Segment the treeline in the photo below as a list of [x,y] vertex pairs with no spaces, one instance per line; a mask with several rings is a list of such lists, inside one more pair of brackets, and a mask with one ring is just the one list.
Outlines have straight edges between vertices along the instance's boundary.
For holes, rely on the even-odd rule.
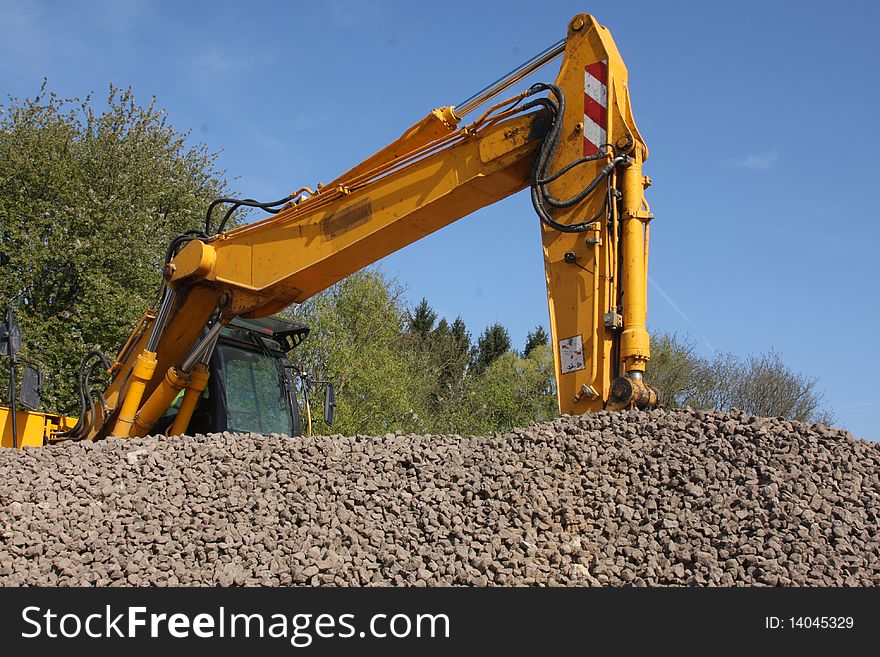
[[[190,147],[185,134],[175,131],[157,105],[139,106],[130,91],[112,88],[103,110],[95,111],[92,99],[63,99],[43,89],[37,97],[0,103],[0,311],[12,305],[24,332],[21,356],[39,364],[47,377],[42,395],[47,410],[76,413],[75,375],[83,353],[97,347],[113,355],[157,292],[168,243],[178,234],[203,227],[205,209],[213,198],[231,195],[224,173],[216,168],[216,156],[201,145]],[[546,332],[538,325],[522,346],[512,344],[507,330],[497,323],[474,337],[461,319],[439,317],[427,301],[407,309],[399,284],[372,270],[354,275],[297,308],[298,317],[312,326],[312,335],[294,355],[302,367],[336,384],[338,394],[337,432],[350,434],[395,431],[485,434],[557,415],[552,356]],[[697,355],[688,341],[662,335],[653,338],[649,378],[660,390],[667,406],[739,408],[759,415],[830,421],[814,381],[789,370],[775,353],[741,359],[725,354],[706,359]]]
[[[521,350],[512,344],[506,327],[494,323],[474,339],[462,319],[439,317],[424,298],[415,308],[407,309],[399,284],[373,269],[355,274],[296,308],[295,316],[313,327],[311,336],[293,356],[299,366],[335,383],[337,390],[337,423],[332,430],[346,434],[373,434],[387,432],[485,434],[552,418],[558,414],[552,353],[546,331],[540,325],[530,332]],[[652,355],[647,380],[659,389],[664,407],[739,409],[761,416],[781,416],[794,420],[831,422],[815,381],[788,369],[776,352],[741,359],[729,354],[717,354],[709,360],[698,355],[690,341],[663,334],[652,336]]]
[[699,356],[690,340],[667,334],[652,335],[651,344],[651,357],[647,378],[661,393],[661,403],[667,407],[689,407],[699,409],[744,410],[753,415],[765,417],[782,417],[792,420],[830,424],[834,421],[833,413],[825,405],[824,395],[817,387],[817,381],[787,367],[778,353],[774,351],[741,358],[729,353],[717,352],[710,358]]
[[554,417],[558,413],[553,381],[553,361],[546,333],[540,326],[533,331],[521,351],[513,348],[507,329],[499,323],[489,327],[474,340],[461,318],[440,318],[425,299],[414,309],[407,309],[400,286],[377,271],[367,270],[353,275],[296,308],[291,314],[312,327],[311,336],[291,355],[299,367],[335,384],[337,392],[336,421],[332,431],[344,434],[373,434],[389,432],[484,434]]

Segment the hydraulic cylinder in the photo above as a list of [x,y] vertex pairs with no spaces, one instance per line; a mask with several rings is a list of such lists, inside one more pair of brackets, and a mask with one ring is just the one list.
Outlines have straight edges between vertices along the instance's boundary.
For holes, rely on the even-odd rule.
[[190,380],[185,392],[181,405],[167,435],[180,435],[186,432],[193,413],[199,398],[206,387],[209,379],[210,373],[208,368],[205,364],[197,363],[190,373]]
[[187,385],[189,376],[173,367],[169,367],[163,380],[136,414],[133,427],[131,431],[131,435],[140,437],[146,435],[159,418],[169,407],[181,390]]
[[622,228],[622,243],[623,331],[621,337],[621,355],[626,375],[633,374],[637,377],[646,370],[646,364],[650,357],[650,344],[646,326],[647,302],[646,248],[645,225],[652,215],[644,208],[644,179],[642,173],[642,154],[637,146],[631,164],[622,171],[623,210],[621,214]]
[[145,349],[137,358],[131,373],[129,382],[124,395],[120,411],[112,431],[113,435],[124,438],[130,436],[130,430],[144,393],[147,384],[152,378],[157,365],[156,353]]

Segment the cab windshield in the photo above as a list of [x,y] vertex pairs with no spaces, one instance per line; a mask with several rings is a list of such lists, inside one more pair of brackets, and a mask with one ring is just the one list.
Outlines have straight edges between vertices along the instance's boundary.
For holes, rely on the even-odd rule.
[[289,402],[283,378],[275,358],[266,355],[227,344],[222,344],[217,346],[220,351],[225,387],[228,431],[237,432],[251,432],[263,434],[276,433],[292,435],[292,420]]

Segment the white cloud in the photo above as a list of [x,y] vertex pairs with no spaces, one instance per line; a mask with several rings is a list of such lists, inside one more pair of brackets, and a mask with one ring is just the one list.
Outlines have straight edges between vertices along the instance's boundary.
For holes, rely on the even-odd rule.
[[194,63],[198,69],[221,74],[232,74],[242,72],[255,66],[260,62],[260,58],[252,53],[246,53],[238,49],[233,49],[216,45],[211,45],[201,50],[196,57]]
[[738,168],[757,171],[765,171],[770,169],[775,165],[779,155],[776,149],[769,151],[749,154],[744,158],[732,161],[731,165]]

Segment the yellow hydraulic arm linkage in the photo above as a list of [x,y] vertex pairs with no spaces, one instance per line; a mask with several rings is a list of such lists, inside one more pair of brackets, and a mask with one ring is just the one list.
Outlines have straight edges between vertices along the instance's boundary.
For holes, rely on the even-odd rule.
[[[649,210],[642,191],[649,184],[641,169],[649,153],[632,117],[625,66],[607,29],[587,14],[571,19],[566,38],[459,106],[440,107],[405,132],[400,138],[324,187],[298,190],[276,215],[211,237],[184,235],[167,265],[161,305],[145,316],[111,367],[113,378],[88,428],[87,437],[144,435],[181,389],[192,399],[205,384],[205,363],[220,325],[237,316],[256,319],[301,302],[356,271],[482,207],[528,188],[540,218],[559,404],[565,414],[654,404],[657,397],[641,380],[650,353],[646,322],[646,294]],[[474,112],[514,82],[559,55],[564,56],[555,84],[537,85],[523,93]],[[206,337],[203,330],[217,312],[221,320]],[[178,418],[177,425],[185,427],[189,418]]]

